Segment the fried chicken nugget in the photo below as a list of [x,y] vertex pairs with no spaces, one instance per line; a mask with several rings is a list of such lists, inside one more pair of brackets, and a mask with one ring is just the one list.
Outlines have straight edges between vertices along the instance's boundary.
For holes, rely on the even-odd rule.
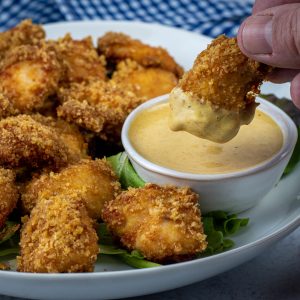
[[121,129],[127,115],[136,107],[143,102],[143,99],[138,97],[132,92],[123,88],[111,80],[107,82],[97,80],[92,81],[72,84],[70,88],[63,88],[60,90],[59,97],[62,104],[57,111],[58,116],[81,127],[97,133],[102,138],[116,140],[120,138]]
[[155,47],[147,45],[138,40],[133,39],[127,35],[121,33],[109,32],[102,37],[98,39],[98,50],[100,54],[104,54],[107,59],[116,62],[123,60],[128,58],[135,61],[141,65],[145,67],[149,67],[160,68],[173,73],[178,78],[182,77],[183,71],[182,66],[179,66],[166,50],[160,47]]
[[12,170],[6,169],[0,167],[0,228],[3,226],[7,218],[12,211],[15,207],[17,203],[19,194],[17,186],[15,184],[15,174]]
[[53,195],[75,195],[83,200],[88,212],[89,216],[94,219],[98,219],[101,217],[101,213],[104,203],[112,200],[116,195],[120,193],[120,185],[116,176],[107,162],[103,159],[89,160],[84,159],[76,164],[69,166],[57,173],[44,174],[31,180],[23,190],[21,201],[25,212],[30,212],[39,200],[41,198],[49,197]]
[[88,215],[83,203],[80,198],[75,198],[64,195],[57,195],[55,196],[42,198],[32,212],[29,219],[23,226],[21,231],[20,250],[20,257],[17,258],[18,264],[18,271],[24,272],[41,273],[89,272],[93,271],[94,266],[99,250],[97,233],[93,226],[93,222]]
[[267,74],[270,70],[270,67],[255,61],[245,56],[239,49],[235,38],[228,38],[223,35],[217,38],[202,52],[197,57],[191,70],[184,74],[178,85],[172,92],[170,96],[171,116],[171,130],[183,130],[202,138],[206,138],[215,142],[223,143],[233,138],[237,133],[241,125],[250,123],[254,116],[256,104],[255,103],[255,97],[259,92],[259,87]]
[[169,93],[176,85],[178,81],[177,77],[171,72],[158,68],[145,68],[140,65],[134,61],[127,59],[129,60],[121,61],[117,66],[117,70],[113,74],[112,79],[119,84],[123,85],[125,88],[130,89],[139,97],[145,97],[146,99],[150,99],[161,95]]
[[113,200],[106,203],[103,210],[102,217],[109,229],[115,236],[119,238],[121,243],[130,250],[138,250],[148,259],[152,261],[161,262],[175,261],[193,257],[196,253],[204,251],[207,245],[206,238],[203,231],[197,195],[187,188],[180,188],[169,186],[163,187],[153,184],[147,184],[145,187],[136,189],[132,188],[123,192]]
[[69,155],[67,147],[55,130],[36,121],[31,116],[25,115],[20,115],[0,120],[0,165],[11,168],[27,166],[34,167],[48,166],[54,169],[58,169],[66,165],[68,162]]
[[45,38],[45,32],[41,26],[33,24],[31,20],[28,19],[23,21],[15,27],[7,31],[0,33],[0,61],[3,59],[8,51],[13,48],[22,45],[35,45]]
[[64,75],[64,70],[58,55],[54,47],[48,45],[44,43],[40,45],[26,45],[13,48],[6,56],[2,63],[0,70],[0,117],[6,117],[10,115],[14,115],[24,113],[29,113],[41,109],[48,97],[56,92],[59,82]]
[[87,81],[92,78],[104,80],[106,79],[106,71],[105,66],[106,64],[104,56],[99,56],[96,50],[93,45],[92,39],[91,37],[87,37],[81,40],[73,40],[70,34],[68,34],[63,38],[59,39],[54,42],[59,52],[61,53],[63,60],[67,67],[67,82],[78,82]]
[[83,136],[80,132],[76,125],[70,124],[60,119],[56,119],[50,116],[47,117],[39,114],[31,115],[31,117],[38,122],[46,126],[53,128],[57,133],[63,141],[67,148],[68,152],[68,163],[73,163],[78,161],[83,158],[88,158],[87,151],[87,144]]

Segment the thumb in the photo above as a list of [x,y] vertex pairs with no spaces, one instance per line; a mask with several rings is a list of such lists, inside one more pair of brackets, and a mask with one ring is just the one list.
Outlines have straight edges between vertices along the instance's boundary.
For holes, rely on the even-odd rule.
[[263,63],[277,67],[283,68],[300,69],[300,3],[295,4],[287,4],[267,9],[247,18],[241,26],[238,33],[238,41],[241,51],[247,56]]

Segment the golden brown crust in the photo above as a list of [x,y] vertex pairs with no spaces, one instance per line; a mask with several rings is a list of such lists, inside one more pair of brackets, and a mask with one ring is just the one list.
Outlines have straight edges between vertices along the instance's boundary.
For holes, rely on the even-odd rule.
[[127,35],[122,33],[108,32],[102,37],[98,39],[98,49],[99,53],[104,54],[107,59],[116,62],[123,60],[128,58],[137,62],[141,65],[145,67],[149,67],[160,68],[171,72],[175,74],[179,78],[183,75],[183,70],[181,66],[179,66],[166,50],[160,47],[155,47],[147,45],[138,40],[133,39]]
[[17,203],[18,197],[19,195],[17,186],[15,184],[15,173],[11,170],[5,169],[0,167],[0,228],[3,226],[7,218],[12,211],[15,207]]
[[101,213],[104,203],[113,199],[120,191],[120,185],[116,177],[111,168],[105,160],[86,160],[84,159],[76,164],[69,166],[57,173],[43,174],[32,179],[25,187],[22,194],[22,205],[25,212],[30,212],[39,200],[41,198],[49,197],[53,195],[58,195],[71,196],[74,198],[81,198],[86,207],[91,218],[98,219],[101,217]]
[[99,112],[95,106],[91,106],[88,102],[84,100],[85,101],[80,102],[76,100],[68,100],[57,108],[57,115],[62,118],[64,118],[67,122],[76,124],[80,127],[84,128],[93,132],[98,133],[103,129],[104,119]]
[[25,45],[14,48],[7,54],[1,65],[0,72],[0,93],[1,97],[0,112],[1,117],[23,113],[28,113],[41,109],[48,97],[56,92],[59,82],[64,75],[64,70],[62,66],[61,61],[57,53],[53,47],[43,43],[39,45]]
[[148,184],[143,188],[137,189],[131,188],[127,191],[123,192],[117,197],[113,201],[107,202],[103,210],[102,216],[109,229],[115,236],[119,238],[121,243],[130,250],[139,250],[147,259],[158,262],[179,260],[188,257],[193,257],[196,253],[201,252],[206,248],[206,237],[203,232],[197,195],[187,188],[180,188],[169,186],[163,187],[153,184]]
[[139,97],[145,97],[146,100],[162,95],[169,93],[176,85],[178,81],[177,77],[171,72],[158,68],[144,68],[136,62],[128,59],[119,63],[116,70],[113,74],[112,79],[119,84],[123,85],[127,89],[131,90]]
[[18,271],[24,272],[43,273],[83,272],[92,272],[99,250],[97,234],[82,202],[77,198],[68,197],[64,195],[59,195],[51,197],[42,199],[32,211],[30,218],[24,225],[21,232],[21,242],[20,240],[21,255],[18,259]]
[[104,56],[98,56],[97,52],[93,45],[92,39],[91,37],[87,37],[81,40],[73,40],[70,34],[68,34],[63,38],[56,40],[58,41],[53,42],[56,46],[58,50],[61,54],[65,64],[67,68],[67,82],[76,82],[87,81],[91,79],[97,79],[106,80],[106,71],[105,67],[106,63]]
[[200,53],[196,59],[192,68],[189,72],[185,73],[182,79],[180,80],[179,85],[184,92],[191,93],[201,101],[211,103],[215,106],[231,110],[239,110],[244,109],[246,105],[255,101],[255,94],[259,93],[259,87],[266,75],[269,71],[269,67],[253,60],[245,56],[239,49],[235,38],[228,38],[223,35],[221,35],[210,44],[207,49]]
[[73,163],[78,161],[83,158],[88,158],[87,151],[87,144],[84,139],[78,128],[74,125],[68,123],[63,120],[54,118],[50,116],[47,117],[39,114],[31,115],[31,117],[36,121],[55,130],[60,138],[66,146],[68,151],[68,163]]
[[36,121],[32,117],[25,115],[18,115],[20,116],[6,118],[0,121],[0,164],[4,166],[13,168],[16,167],[29,166],[34,167],[49,166],[55,169],[57,169],[66,165],[68,161],[68,150],[65,144],[54,130]]
[[38,25],[32,24],[31,20],[28,19],[23,21],[15,27],[7,31],[0,33],[0,60],[4,58],[7,52],[8,51],[13,48],[22,45],[34,45],[38,43],[45,38],[45,33],[42,27]]
[[[94,81],[73,84],[67,89],[61,88],[59,95],[60,100],[63,104],[58,109],[58,116],[69,121],[71,121],[84,128],[91,130],[95,129],[96,132],[104,139],[110,139],[110,138],[119,140],[122,126],[127,115],[136,107],[143,102],[143,99],[137,97],[133,92],[126,90],[121,86],[117,85],[113,80],[106,82],[98,80],[92,80]],[[69,101],[75,105],[74,112],[73,111]],[[88,107],[86,116],[85,114],[85,110],[81,107]],[[101,125],[103,119],[103,127]]]

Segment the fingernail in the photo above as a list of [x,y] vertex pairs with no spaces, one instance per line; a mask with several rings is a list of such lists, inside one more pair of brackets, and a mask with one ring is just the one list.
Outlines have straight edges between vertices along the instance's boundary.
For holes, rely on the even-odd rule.
[[272,54],[272,16],[252,16],[247,19],[244,24],[242,31],[242,38],[243,48],[251,54]]

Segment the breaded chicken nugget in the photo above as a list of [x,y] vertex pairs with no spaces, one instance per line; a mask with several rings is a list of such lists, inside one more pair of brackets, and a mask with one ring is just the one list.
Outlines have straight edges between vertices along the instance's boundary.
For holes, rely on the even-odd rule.
[[24,225],[21,231],[21,239],[20,241],[21,255],[18,259],[18,271],[24,272],[43,273],[87,272],[93,271],[94,266],[99,250],[97,233],[93,227],[92,221],[89,217],[83,203],[78,198],[74,198],[63,195],[57,195],[52,197],[42,198],[32,212],[29,219]]
[[228,38],[223,35],[217,38],[202,52],[197,57],[191,70],[184,74],[178,85],[172,92],[170,96],[171,116],[171,129],[176,130],[184,130],[199,137],[222,143],[232,139],[237,133],[241,125],[250,123],[254,116],[255,108],[255,97],[259,92],[259,87],[265,77],[271,68],[246,57],[239,49],[235,38]]
[[88,158],[87,151],[87,144],[84,139],[82,135],[76,125],[70,124],[60,119],[56,119],[50,116],[47,117],[39,114],[31,115],[33,119],[44,125],[52,128],[55,130],[66,146],[68,151],[68,163],[73,163],[78,161],[83,158]]
[[76,164],[69,166],[57,173],[43,174],[40,176],[32,179],[23,190],[21,201],[25,212],[30,212],[39,200],[40,198],[49,197],[53,195],[69,195],[81,198],[87,209],[88,213],[91,218],[98,219],[101,217],[101,213],[104,203],[113,199],[120,191],[120,185],[116,177],[108,163],[104,160],[97,159],[95,160],[86,160],[84,159]]
[[23,21],[15,27],[7,31],[0,33],[0,61],[4,58],[7,52],[8,51],[13,48],[22,45],[34,45],[38,43],[45,38],[45,32],[41,26],[32,24],[32,21],[27,19]]
[[[127,115],[136,107],[143,102],[143,99],[138,97],[132,92],[117,84],[113,80],[106,82],[98,80],[94,80],[92,81],[72,84],[70,88],[63,88],[60,90],[59,97],[62,104],[57,110],[58,116],[83,128],[96,132],[104,139],[110,139],[115,140],[119,139],[122,126]],[[74,110],[71,109],[74,104]]]
[[145,97],[146,99],[150,99],[155,97],[169,93],[176,85],[178,81],[177,77],[171,72],[158,68],[145,68],[140,65],[134,61],[127,59],[129,60],[121,61],[117,66],[117,70],[113,74],[112,79],[119,84],[123,85],[125,88],[130,89],[139,97]]
[[70,34],[68,34],[63,38],[59,39],[54,42],[59,52],[61,53],[63,60],[67,67],[67,82],[78,82],[90,80],[92,78],[104,80],[106,79],[106,71],[105,66],[106,64],[104,56],[99,56],[96,50],[93,45],[92,39],[91,37],[87,37],[81,40],[73,40]]
[[166,70],[175,74],[179,78],[183,75],[183,70],[175,61],[166,50],[160,47],[155,47],[147,45],[138,40],[133,39],[127,35],[121,33],[109,32],[102,37],[98,39],[98,50],[100,54],[104,54],[107,59],[114,62],[118,62],[128,58],[135,61],[141,65],[145,67],[149,67],[160,68]]
[[8,216],[16,206],[18,198],[19,195],[17,186],[15,184],[15,173],[11,170],[5,169],[0,167],[0,228],[3,226]]
[[53,47],[43,43],[43,44],[34,46],[30,45],[20,46],[12,49],[6,56],[1,65],[0,72],[0,117],[4,117],[22,113],[29,113],[42,108],[47,98],[56,92],[59,82],[62,78],[64,73],[62,65],[57,53]]
[[170,186],[163,187],[153,184],[147,184],[145,187],[137,189],[131,188],[127,191],[123,192],[112,201],[106,203],[102,213],[103,219],[112,233],[119,238],[121,243],[130,250],[139,250],[148,260],[159,262],[175,261],[193,257],[197,253],[204,251],[207,245],[206,238],[203,231],[197,195],[187,188],[178,188]]
[[26,166],[33,167],[49,166],[54,169],[57,169],[66,165],[68,161],[69,155],[67,147],[55,130],[36,121],[31,117],[27,115],[19,115],[0,120],[0,164],[4,166],[13,168]]

